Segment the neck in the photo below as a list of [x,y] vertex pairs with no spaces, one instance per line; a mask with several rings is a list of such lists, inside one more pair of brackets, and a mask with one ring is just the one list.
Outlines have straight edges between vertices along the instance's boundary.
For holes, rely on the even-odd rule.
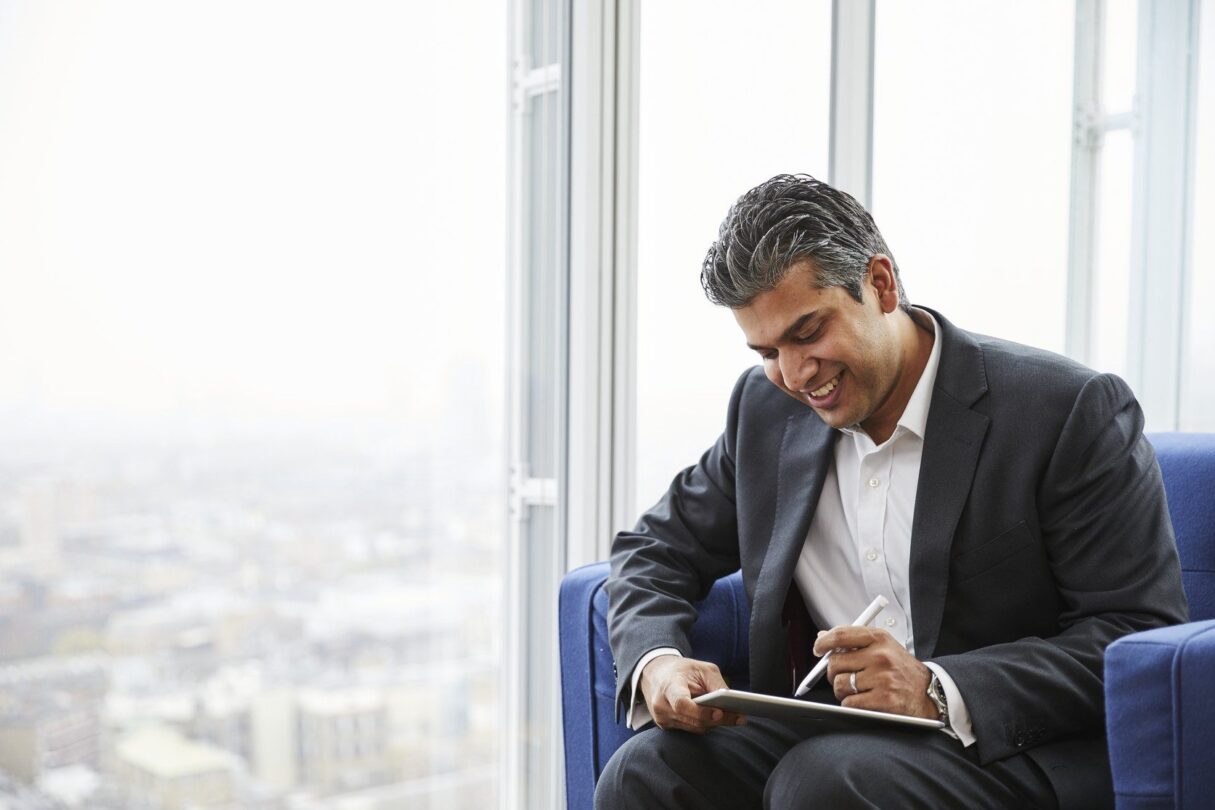
[[899,310],[895,327],[898,331],[900,352],[897,381],[887,398],[888,407],[880,409],[885,413],[873,415],[861,425],[874,442],[879,445],[888,440],[893,433],[922,375],[932,351],[934,340],[934,330],[927,314],[914,310],[909,314]]

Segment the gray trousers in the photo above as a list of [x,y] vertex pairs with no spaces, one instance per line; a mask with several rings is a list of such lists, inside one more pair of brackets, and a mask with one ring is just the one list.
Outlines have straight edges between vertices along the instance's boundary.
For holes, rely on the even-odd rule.
[[879,725],[848,725],[829,720],[792,724],[752,717],[746,726],[715,729],[704,735],[651,728],[634,736],[614,754],[596,786],[595,810],[694,810],[762,808],[769,810],[846,810],[850,808],[882,808],[886,810],[960,808],[975,810],[983,808],[1058,808],[1054,794],[1041,769],[1023,754],[981,767],[973,750],[938,731]]

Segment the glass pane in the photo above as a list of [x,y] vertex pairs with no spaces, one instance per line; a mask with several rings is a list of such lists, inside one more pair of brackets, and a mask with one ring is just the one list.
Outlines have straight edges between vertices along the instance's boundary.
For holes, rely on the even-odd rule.
[[932,307],[959,326],[1058,351],[1064,342],[1070,155],[1074,4],[1043,0],[976,4],[962,0],[931,0],[913,3],[877,1],[875,87],[874,216],[898,262],[910,302]]
[[529,171],[523,179],[526,216],[522,219],[526,234],[523,282],[526,286],[523,302],[524,357],[528,366],[523,397],[528,475],[537,478],[556,478],[559,404],[562,379],[560,331],[564,304],[561,299],[564,258],[558,217],[559,197],[563,189],[561,181],[561,96],[556,92],[547,92],[529,99],[524,131]]
[[[641,3],[640,145],[636,491],[639,510],[653,502],[678,470],[695,462],[722,431],[729,394],[738,375],[755,361],[730,313],[707,302],[699,284],[700,265],[730,204],[746,190],[778,173],[805,172],[827,178],[831,24],[829,1],[775,0],[743,4],[711,4],[681,0]],[[672,402],[680,403],[678,419],[672,419]]]
[[1095,239],[1095,258],[1092,289],[1091,354],[1090,365],[1099,370],[1126,376],[1128,351],[1128,320],[1129,310],[1134,141],[1129,130],[1120,130],[1107,133],[1101,146]]
[[[529,664],[528,677],[523,689],[525,727],[522,731],[520,758],[530,798],[524,806],[532,807],[547,805],[545,788],[554,784],[560,775],[555,769],[554,745],[551,734],[556,725],[555,714],[559,689],[556,676],[556,599],[541,594],[553,593],[554,586],[525,596],[525,628],[542,628],[548,632],[524,633],[524,653]],[[524,537],[523,552],[526,582],[553,584],[560,575],[557,536],[557,509],[552,506],[528,506]]]
[[216,805],[274,810],[337,807],[481,808],[498,803],[505,519],[503,450],[506,16],[504,6],[464,0],[426,8],[397,3],[313,4],[266,0],[196,4],[126,0],[65,10],[55,4],[0,5],[0,378],[0,792],[24,791],[21,806],[50,806],[54,796],[91,809]]
[[1104,0],[1104,29],[1102,33],[1101,110],[1108,115],[1131,111],[1133,106],[1137,71],[1138,19],[1139,0]]
[[528,28],[528,53],[530,60],[529,68],[538,68],[561,62],[560,46],[562,31],[561,11],[565,0],[518,0],[519,4],[528,9],[527,13],[530,21]]
[[1196,167],[1192,229],[1193,236],[1190,266],[1191,277],[1185,326],[1181,398],[1180,429],[1192,431],[1215,431],[1215,322],[1205,306],[1215,299],[1215,268],[1209,258],[1215,254],[1215,3],[1208,0],[1202,6],[1201,20],[1196,139]]

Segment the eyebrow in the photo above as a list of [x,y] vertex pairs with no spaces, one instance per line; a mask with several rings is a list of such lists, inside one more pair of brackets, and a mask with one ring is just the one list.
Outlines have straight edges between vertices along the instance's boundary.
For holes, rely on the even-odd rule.
[[[812,310],[796,319],[783,333],[778,340],[782,342],[789,340],[798,332],[802,330],[807,324],[821,314],[818,310]],[[761,346],[748,343],[747,346],[751,349],[757,351],[764,350],[771,347]]]

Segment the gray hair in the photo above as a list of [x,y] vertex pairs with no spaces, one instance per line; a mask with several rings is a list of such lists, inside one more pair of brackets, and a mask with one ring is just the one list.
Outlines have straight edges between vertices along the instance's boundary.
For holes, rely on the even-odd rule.
[[901,309],[910,308],[893,257],[870,214],[851,196],[805,174],[776,176],[745,193],[734,203],[720,227],[718,238],[709,249],[701,271],[701,284],[711,302],[734,309],[748,306],[755,297],[776,287],[794,263],[811,258],[817,268],[816,285],[821,288],[843,286],[857,302],[862,301],[862,289],[870,259],[880,253],[891,258]]

